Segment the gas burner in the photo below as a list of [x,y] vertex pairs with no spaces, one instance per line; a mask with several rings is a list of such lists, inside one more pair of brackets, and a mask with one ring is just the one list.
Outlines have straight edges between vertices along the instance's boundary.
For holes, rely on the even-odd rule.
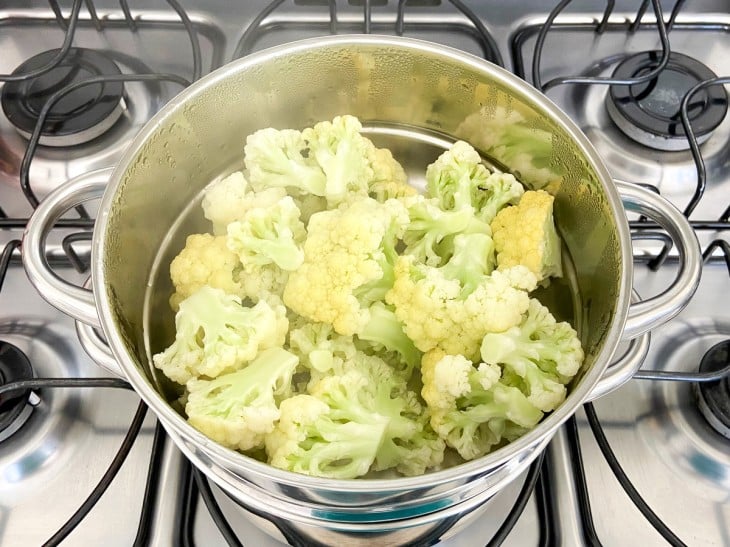
[[[726,377],[715,382],[707,382],[695,384],[695,393],[697,397],[699,410],[710,426],[723,436],[730,439],[730,378]],[[708,350],[702,359],[699,368],[700,372],[714,372],[730,365],[730,339],[717,344]]]
[[[28,404],[32,394],[29,389],[20,394],[0,395],[0,442],[8,438],[24,424],[32,412],[32,406]],[[0,386],[15,381],[31,379],[33,375],[32,367],[26,355],[15,346],[0,340]]]
[[[628,137],[645,146],[664,151],[677,151],[689,148],[680,116],[680,104],[686,93],[699,82],[717,77],[712,70],[692,57],[671,51],[668,65],[657,77],[646,83],[630,86],[611,86],[606,103],[609,115],[613,121]],[[694,133],[699,144],[707,140],[726,115],[728,104],[727,94],[722,86],[714,86],[694,94],[688,111]],[[658,66],[662,51],[647,51],[630,56],[619,64],[613,74],[613,78],[627,78],[638,77],[651,71]]]
[[[86,80],[92,77],[121,74],[120,69],[114,61],[98,51],[84,48],[72,48],[61,63],[53,69],[33,79],[7,83],[2,91],[2,107],[8,119],[25,138],[30,138],[42,108],[53,94],[70,84]],[[87,142],[99,136],[113,126],[125,109],[123,97],[124,86],[122,82],[106,82],[81,87],[71,92],[58,101],[50,111],[40,137],[40,144],[55,147],[71,146]],[[47,65],[59,50],[49,50],[34,56],[16,68],[13,74],[23,74]]]

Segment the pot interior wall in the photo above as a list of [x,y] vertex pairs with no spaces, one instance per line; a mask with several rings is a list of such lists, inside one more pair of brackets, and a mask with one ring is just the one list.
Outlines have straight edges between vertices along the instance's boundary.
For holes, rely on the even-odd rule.
[[[390,44],[363,43],[348,47],[334,43],[318,48],[307,48],[245,59],[218,72],[203,85],[188,90],[161,113],[130,152],[109,216],[102,259],[109,301],[130,356],[152,381],[157,382],[149,364],[149,352],[161,351],[172,339],[173,316],[167,304],[171,289],[167,273],[170,259],[182,248],[186,233],[210,230],[197,206],[202,189],[214,179],[242,166],[244,137],[262,127],[301,128],[343,113],[357,115],[367,126],[394,127],[420,134],[467,140],[494,164],[514,173],[527,187],[544,189],[556,196],[555,216],[568,253],[574,265],[574,278],[543,295],[557,314],[574,320],[586,350],[586,370],[594,363],[615,316],[622,271],[620,242],[612,210],[596,172],[570,134],[523,91],[501,76],[477,68],[483,63],[458,60],[447,53]],[[406,163],[416,161],[424,166],[434,157],[424,157],[422,148],[406,149],[395,157]],[[156,259],[161,266],[153,272]]]

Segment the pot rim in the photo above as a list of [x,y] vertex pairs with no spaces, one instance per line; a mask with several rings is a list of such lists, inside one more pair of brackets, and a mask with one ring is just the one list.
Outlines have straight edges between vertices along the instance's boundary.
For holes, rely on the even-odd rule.
[[[228,63],[195,82],[167,103],[139,132],[115,167],[103,196],[92,242],[92,283],[100,322],[110,347],[126,377],[136,391],[167,427],[173,428],[176,434],[206,451],[211,460],[229,465],[245,467],[247,471],[280,483],[336,491],[392,491],[437,485],[465,476],[483,474],[506,463],[516,455],[555,433],[558,427],[573,414],[590,393],[605,371],[621,339],[630,304],[632,273],[631,238],[620,196],[604,163],[589,140],[567,115],[548,98],[512,73],[481,58],[457,49],[417,39],[382,35],[365,35],[354,34],[311,38],[269,48]],[[149,380],[135,365],[115,324],[107,290],[103,263],[110,211],[124,176],[142,148],[157,129],[194,98],[237,72],[251,68],[270,60],[308,51],[342,46],[365,47],[390,47],[421,52],[460,64],[475,72],[486,75],[539,109],[559,125],[570,137],[597,175],[614,219],[621,247],[620,278],[616,309],[601,348],[592,367],[582,379],[580,385],[569,393],[564,402],[533,429],[518,439],[480,458],[438,471],[429,472],[421,476],[385,479],[334,479],[314,477],[279,469],[222,446],[198,431],[173,409]]]

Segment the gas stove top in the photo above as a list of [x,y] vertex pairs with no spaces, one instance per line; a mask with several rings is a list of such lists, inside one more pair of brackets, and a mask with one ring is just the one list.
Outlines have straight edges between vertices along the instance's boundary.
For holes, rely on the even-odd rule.
[[[651,347],[641,371],[621,388],[581,410],[557,434],[541,460],[489,502],[476,520],[444,527],[432,538],[414,538],[412,545],[474,546],[487,545],[723,545],[730,544],[730,397],[728,380],[697,384],[697,373],[726,368],[730,362],[730,119],[724,87],[730,74],[730,14],[724,0],[664,3],[666,25],[657,25],[656,2],[533,2],[436,0],[281,0],[238,3],[210,0],[180,5],[174,0],[139,3],[99,0],[5,2],[0,11],[0,94],[0,212],[0,385],[30,379],[25,391],[0,394],[0,544],[5,545],[224,545],[307,545],[286,522],[247,512],[194,472],[134,394],[92,362],[79,343],[73,321],[47,304],[29,283],[19,262],[18,243],[33,206],[59,184],[97,169],[113,166],[142,125],[186,84],[233,59],[273,45],[331,33],[393,33],[442,43],[497,62],[542,90],[576,122],[593,143],[615,178],[651,187],[688,214],[705,254],[701,287],[681,315],[652,332]],[[664,233],[645,218],[630,217],[635,244],[635,288],[643,298],[659,293],[677,276],[678,263]],[[89,239],[95,211],[93,202],[67,214],[49,236],[48,259],[61,277],[82,285],[88,277]],[[715,77],[716,85],[696,89],[685,106],[696,137],[687,139],[680,104],[692,87]],[[60,63],[34,80],[17,77],[56,60]],[[609,85],[605,80],[640,79],[632,85]],[[60,90],[75,82],[77,89],[61,96]]]

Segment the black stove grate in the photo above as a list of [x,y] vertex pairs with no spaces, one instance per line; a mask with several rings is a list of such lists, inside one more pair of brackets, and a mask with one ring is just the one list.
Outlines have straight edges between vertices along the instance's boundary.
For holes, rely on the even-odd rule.
[[[557,545],[556,528],[551,525],[550,474],[546,459],[541,456],[532,466],[509,519],[488,545],[498,545],[508,535],[536,487],[541,531],[540,545]],[[651,3],[656,16],[656,28],[662,39],[662,58],[668,59],[670,51],[668,33],[675,27],[704,29],[702,25],[675,22],[685,0],[677,0],[667,22],[663,21],[659,0],[643,0],[633,21],[619,24],[609,22],[615,1],[608,0],[604,14],[591,28],[598,33],[613,31],[633,32],[648,25],[641,21]],[[101,496],[128,453],[142,423],[145,408],[141,404],[118,454],[105,476],[83,505],[49,541],[49,545],[58,544],[83,518]],[[150,536],[151,517],[165,436],[159,424],[156,429],[139,527],[135,545],[144,545]],[[56,0],[48,0],[59,25],[66,33],[60,54],[35,74],[48,71],[61,62],[70,49],[81,8],[85,5],[95,28],[101,33],[107,23],[98,17],[92,0],[74,0],[70,16],[66,20]],[[188,463],[182,502],[179,544],[192,546],[199,486],[205,502],[207,479],[195,475]],[[687,110],[692,94],[708,87],[729,84],[730,77],[704,81],[688,93],[682,105],[683,121],[697,169],[697,191],[684,213],[689,216],[702,198],[707,177],[701,153],[687,116]],[[88,272],[88,262],[74,250],[74,243],[90,239],[93,220],[83,208],[77,208],[79,218],[58,220],[57,227],[82,230],[65,236],[62,246],[68,262],[79,272]],[[0,386],[0,394],[38,388],[104,387],[131,389],[129,384],[120,379],[37,379]],[[571,0],[562,0],[538,30],[527,29],[514,37],[511,44],[516,74],[525,78],[521,54],[522,46],[532,31],[546,33],[555,29],[571,30],[574,26],[554,21]],[[460,0],[449,1],[471,23],[471,30],[480,42],[486,58],[503,66],[498,46],[482,21]],[[658,226],[645,218],[631,223],[634,238],[659,240],[664,248],[647,262],[654,269],[661,267],[669,255],[671,242]],[[266,21],[285,1],[273,0],[245,31],[236,50],[236,56],[246,55],[269,29]],[[25,155],[19,177],[24,194],[34,208],[38,203],[29,178],[29,171],[45,116],[40,116]],[[537,87],[544,90],[559,85],[575,84],[626,85],[635,84],[636,80],[618,82],[574,77],[557,78],[542,85],[539,72],[539,51],[536,51],[532,74]],[[201,75],[201,56],[196,31],[184,9],[174,0],[166,1],[179,16],[190,36],[195,80]],[[127,74],[79,82],[77,86],[113,81],[168,80],[184,86],[190,83],[176,75],[151,74]],[[694,230],[718,232],[730,231],[730,203],[718,220],[691,220]],[[703,250],[703,260],[724,259],[730,275],[730,243],[718,237]],[[600,544],[591,520],[590,505],[583,475],[584,495],[580,500],[586,544]],[[408,22],[407,11],[417,8],[405,0],[399,0],[397,15],[393,23],[396,34],[401,35],[417,28],[418,23]],[[340,27],[335,0],[324,0],[326,16],[319,25],[324,32],[336,33]],[[6,273],[20,245],[19,239],[6,244],[0,256],[0,291]],[[362,31],[369,34],[383,24],[373,19],[374,0],[362,0]],[[230,527],[220,511],[210,504],[211,514],[223,535],[235,544],[238,540],[229,536]],[[23,229],[28,219],[10,218],[0,209],[0,229]],[[132,16],[127,0],[118,0],[129,32],[136,32],[139,24]],[[655,524],[650,510],[646,514],[669,542],[678,546],[682,543],[660,522]],[[571,418],[568,429],[571,449],[578,447],[575,419]],[[54,95],[44,109],[47,116],[54,103],[71,90],[69,85]],[[594,434],[599,440],[600,426],[591,407],[586,407]],[[579,451],[574,459],[574,471],[579,479],[583,470]],[[640,496],[629,484],[625,486],[632,500],[639,505]],[[322,0],[295,0],[300,5],[322,6]],[[661,379],[654,372],[640,372],[636,378]],[[0,81],[11,81],[19,76],[0,75]],[[608,444],[604,437],[601,448],[605,455]],[[694,375],[680,379],[694,381],[700,379]],[[296,538],[290,535],[290,544],[295,545]]]
[[[305,23],[294,17],[287,17],[269,21],[279,8],[284,4],[286,0],[272,0],[253,20],[246,28],[234,52],[234,58],[239,58],[252,52],[257,42],[265,35],[273,30],[301,30],[306,23],[306,29],[315,30],[322,33],[335,34],[344,28],[350,32],[370,34],[374,31],[381,32],[394,31],[396,35],[402,36],[412,31],[420,31],[437,30],[444,27],[447,23],[430,21],[408,21],[405,14],[415,12],[420,8],[440,5],[441,1],[411,3],[406,0],[398,0],[395,20],[385,23],[374,19],[373,9],[378,3],[371,0],[361,0],[352,3],[362,6],[362,19],[358,24],[345,23],[338,18],[337,4],[335,0],[295,0],[294,4],[311,7],[323,16],[317,20],[309,20]],[[460,0],[447,0],[466,20],[464,24],[451,25],[454,30],[471,35],[478,41],[484,58],[500,66],[504,66],[504,62],[498,46],[494,38],[482,21],[469,6]],[[325,14],[323,7],[327,8]]]

